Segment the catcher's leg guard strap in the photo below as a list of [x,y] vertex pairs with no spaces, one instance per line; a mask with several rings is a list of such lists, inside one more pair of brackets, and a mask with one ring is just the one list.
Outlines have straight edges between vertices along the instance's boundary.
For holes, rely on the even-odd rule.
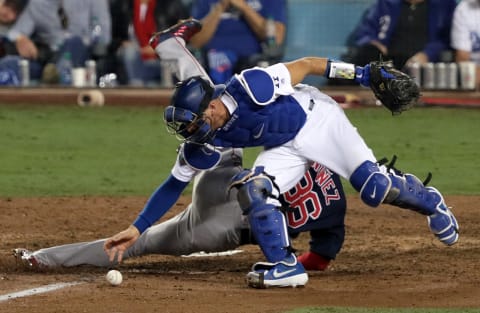
[[279,201],[272,197],[274,186],[272,180],[260,170],[257,168],[251,171],[243,171],[237,174],[232,180],[232,186],[238,187],[238,201],[245,215],[248,215],[251,230],[268,261],[274,263],[283,260],[289,253],[290,244],[284,215],[279,209],[280,205]]
[[441,200],[437,194],[429,191],[417,177],[411,174],[404,174],[398,173],[391,169],[389,170],[384,166],[381,168],[376,164],[367,160],[359,166],[350,177],[350,181],[355,189],[360,192],[362,200],[368,205],[375,207],[382,203],[386,203],[415,211],[425,215],[430,215],[434,213],[437,205]]

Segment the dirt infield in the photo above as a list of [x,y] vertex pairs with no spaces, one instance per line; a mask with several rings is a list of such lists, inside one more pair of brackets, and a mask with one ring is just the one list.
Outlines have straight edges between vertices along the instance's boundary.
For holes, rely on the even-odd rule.
[[[461,227],[461,240],[455,247],[445,247],[438,243],[429,232],[424,218],[412,212],[388,206],[375,209],[367,208],[356,199],[349,197],[349,211],[347,215],[347,237],[344,247],[333,266],[326,272],[310,273],[310,280],[305,288],[256,290],[247,288],[243,279],[251,265],[262,258],[257,246],[242,246],[244,252],[235,255],[212,258],[186,258],[167,256],[149,256],[127,261],[120,269],[124,275],[124,283],[118,287],[109,287],[104,279],[105,269],[86,267],[38,273],[25,270],[16,264],[10,254],[12,248],[25,247],[32,249],[108,236],[124,228],[135,216],[146,200],[145,198],[80,198],[0,199],[1,220],[0,285],[0,296],[53,283],[82,282],[75,286],[37,295],[1,301],[0,312],[94,312],[98,313],[127,312],[278,312],[306,306],[417,307],[480,307],[480,272],[478,268],[480,243],[480,196],[449,196],[446,201],[453,206]],[[294,241],[294,246],[302,252],[308,245],[308,236],[304,234]],[[181,209],[189,199],[182,199],[167,217]]]

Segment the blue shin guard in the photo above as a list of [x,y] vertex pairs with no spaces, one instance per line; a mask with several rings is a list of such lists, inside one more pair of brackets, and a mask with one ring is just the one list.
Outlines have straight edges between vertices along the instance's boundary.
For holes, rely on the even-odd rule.
[[360,192],[361,197],[364,202],[372,207],[376,207],[382,203],[386,203],[413,210],[425,215],[430,215],[435,213],[436,207],[440,200],[437,194],[430,192],[416,176],[409,174],[404,174],[384,167],[381,169],[377,164],[370,161],[366,161],[359,166],[350,177],[350,181],[355,189]]
[[413,210],[425,215],[430,215],[435,213],[437,205],[442,201],[439,193],[430,192],[416,176],[409,174],[405,174],[401,176],[394,174],[389,174],[390,180],[393,182],[389,193],[385,201],[385,202],[399,207]]
[[252,207],[248,217],[251,229],[261,249],[268,261],[274,263],[282,260],[291,252],[287,249],[290,245],[285,218],[282,212],[274,204],[266,204],[264,205]]
[[428,224],[431,230],[438,239],[443,243],[447,245],[451,245],[457,242],[459,234],[458,232],[459,226],[451,210],[447,207],[441,194],[438,190],[432,187],[427,187],[415,176],[411,174],[404,174],[397,170],[393,169],[393,164],[388,167],[384,166],[380,167],[375,163],[367,161],[359,166],[350,177],[350,181],[355,189],[360,192],[362,200],[368,205],[375,207],[383,203],[394,205],[403,208],[412,210],[427,216]]
[[280,202],[276,199],[278,192],[275,188],[272,178],[265,174],[262,167],[257,167],[251,171],[247,170],[240,172],[232,178],[232,184],[229,186],[238,188],[238,192],[237,197],[240,205],[245,215],[248,215],[251,230],[262,251],[266,257],[268,261],[273,263],[281,261],[290,254],[290,243],[284,214],[279,210],[280,206]]

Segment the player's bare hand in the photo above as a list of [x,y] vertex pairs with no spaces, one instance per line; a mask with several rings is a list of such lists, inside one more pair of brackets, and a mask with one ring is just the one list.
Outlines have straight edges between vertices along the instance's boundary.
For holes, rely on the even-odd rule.
[[104,244],[104,250],[109,257],[110,262],[114,262],[116,256],[119,264],[122,261],[124,252],[135,243],[138,238],[139,238],[140,234],[139,230],[135,226],[131,225],[128,228],[107,239]]

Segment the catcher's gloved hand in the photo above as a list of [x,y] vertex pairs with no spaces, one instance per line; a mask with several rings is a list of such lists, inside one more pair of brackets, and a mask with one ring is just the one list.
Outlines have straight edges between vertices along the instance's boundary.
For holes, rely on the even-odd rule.
[[[371,75],[370,73],[371,69],[371,65],[369,64],[364,67],[356,66],[355,69],[355,78],[354,80],[361,85],[367,87],[371,87],[371,80],[370,82]],[[385,69],[381,68],[380,73],[384,79],[394,79],[395,77],[394,75],[386,71]]]
[[354,81],[365,87],[370,87],[370,64],[369,64],[364,67],[356,66],[355,69],[355,76]]
[[356,68],[356,76],[355,80],[362,85],[371,88],[378,100],[394,114],[399,114],[403,111],[410,109],[418,100],[420,96],[419,88],[411,77],[404,73],[394,68],[391,61],[374,61],[362,68],[360,67]]

